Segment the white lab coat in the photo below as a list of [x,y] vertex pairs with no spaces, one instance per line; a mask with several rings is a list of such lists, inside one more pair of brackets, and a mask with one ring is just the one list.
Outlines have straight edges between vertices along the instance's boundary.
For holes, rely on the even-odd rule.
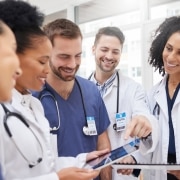
[[[157,117],[159,125],[159,132],[160,130],[159,137],[159,142],[157,147],[152,155],[151,160],[152,163],[163,163],[167,164],[168,149],[169,139],[169,125],[168,121],[169,121],[168,113],[168,109],[166,97],[166,92],[165,87],[166,85],[167,75],[166,75],[161,82],[160,82],[152,88],[152,89],[148,94],[148,99],[150,108],[152,113],[156,103],[156,101],[159,105],[160,109],[159,118]],[[180,161],[180,92],[178,92],[177,96],[172,109],[172,121],[174,129],[175,142],[176,152],[176,160],[179,165]],[[153,170],[147,170],[149,171],[144,171],[145,180],[161,180],[159,179],[166,180],[167,178],[167,172],[158,170],[157,171]]]
[[[11,111],[16,112],[23,116],[29,125],[39,141],[36,140],[32,142],[32,147],[31,145],[31,141],[34,137],[24,125],[20,126],[23,123],[18,123],[21,121],[15,121],[14,117],[10,119],[8,119],[7,123],[11,121],[12,122],[8,124],[12,133],[12,135],[18,140],[14,142],[20,146],[17,147],[22,147],[22,151],[26,158],[35,156],[33,155],[34,146],[38,147],[37,152],[43,159],[39,164],[32,168],[28,168],[28,162],[23,157],[17,149],[14,144],[11,138],[7,134],[4,127],[3,122],[4,115],[5,113],[1,105],[0,108],[0,161],[3,173],[4,179],[6,180],[10,180],[14,179],[18,180],[22,179],[31,180],[59,180],[56,172],[60,168],[72,166],[76,166],[80,167],[83,166],[86,158],[86,154],[82,154],[76,158],[71,157],[67,158],[62,157],[57,159],[54,154],[51,144],[48,121],[46,119],[43,114],[43,108],[41,104],[38,99],[33,97],[29,94],[30,95],[22,95],[17,91],[13,89],[13,98],[11,103],[6,103],[6,107]],[[27,139],[27,143],[20,143]]]
[[[133,116],[138,115],[143,115],[147,117],[151,123],[153,128],[152,133],[152,138],[153,142],[148,143],[146,141],[144,145],[141,141],[141,152],[144,154],[148,153],[152,151],[153,151],[157,144],[158,129],[156,120],[150,113],[147,105],[145,101],[145,93],[141,85],[129,78],[125,76],[119,71],[119,113],[126,112],[126,124],[131,120]],[[108,129],[108,133],[110,140],[111,144],[111,148],[114,149],[127,143],[133,140],[130,137],[126,142],[124,139],[124,132],[126,131],[117,132],[113,129],[113,125],[115,122],[115,118],[117,103],[117,87],[118,83],[117,81],[117,77],[116,77],[112,85],[107,91],[103,98],[105,104],[108,112],[111,123]],[[114,170],[113,175],[113,180],[131,180],[135,179],[137,180],[137,178],[131,175],[129,176],[121,175],[117,174]],[[142,161],[143,157],[139,152],[133,154],[137,161],[137,162]],[[91,80],[94,79],[92,75]]]

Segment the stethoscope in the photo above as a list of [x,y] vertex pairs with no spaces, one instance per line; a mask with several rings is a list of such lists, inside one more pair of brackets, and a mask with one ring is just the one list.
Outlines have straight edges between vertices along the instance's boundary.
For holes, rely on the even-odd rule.
[[[60,126],[61,119],[60,118],[60,113],[57,100],[56,100],[55,96],[52,91],[48,88],[46,84],[45,84],[44,88],[41,92],[38,97],[40,100],[41,102],[43,98],[47,98],[48,96],[53,99],[53,100],[55,104],[57,113],[58,121],[58,125],[53,127],[50,127],[50,132],[52,133],[58,130],[59,130]],[[75,77],[75,81],[77,84],[78,88],[80,92],[81,99],[84,113],[85,118],[87,117],[87,113],[86,111],[85,104],[82,91],[81,87],[77,79]],[[90,136],[90,131],[88,127],[86,119],[85,120],[86,124],[85,125],[83,128],[83,133],[88,136],[89,134]],[[44,93],[42,92],[46,91],[49,93]]]
[[[49,127],[50,129],[50,133],[56,132],[60,127],[60,114],[57,101],[55,97],[50,91],[45,84],[43,91],[41,92],[39,96],[39,100],[42,101],[42,99],[48,96],[53,99],[53,100],[55,104],[57,114],[58,120],[58,125],[53,127]],[[43,93],[44,90],[48,91],[48,93],[44,94]]]
[[[3,119],[4,127],[8,135],[11,139],[19,152],[22,156],[28,163],[29,164],[29,168],[32,168],[38,164],[43,160],[42,155],[43,157],[43,151],[42,146],[38,138],[32,130],[31,128],[25,119],[19,114],[15,112],[11,112],[4,104],[1,104],[5,112],[4,121]],[[14,138],[13,137],[13,136],[7,122],[8,118],[13,117],[13,116],[17,118],[19,120],[28,128],[29,128],[29,129],[37,141],[40,147],[41,151],[41,156],[39,156],[35,159],[37,160],[29,160],[18,146]],[[31,146],[30,148],[32,148]],[[17,130],[18,132],[18,129]],[[28,142],[28,139],[27,140]]]
[[158,103],[156,101],[156,103],[153,109],[153,115],[159,119],[160,111],[160,107]]
[[[116,115],[119,111],[119,88],[120,84],[119,75],[118,71],[116,72],[117,80],[117,91],[116,95],[117,93],[116,107]],[[115,122],[113,125],[113,129],[116,130],[117,130],[117,125]],[[88,78],[88,80],[90,80],[93,74],[92,72],[91,74]]]

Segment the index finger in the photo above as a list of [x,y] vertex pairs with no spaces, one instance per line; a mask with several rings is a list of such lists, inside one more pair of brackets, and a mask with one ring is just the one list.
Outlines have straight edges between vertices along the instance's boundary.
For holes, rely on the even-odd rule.
[[124,137],[125,141],[126,140],[130,137],[136,125],[136,121],[134,120],[133,120],[129,122],[126,129]]

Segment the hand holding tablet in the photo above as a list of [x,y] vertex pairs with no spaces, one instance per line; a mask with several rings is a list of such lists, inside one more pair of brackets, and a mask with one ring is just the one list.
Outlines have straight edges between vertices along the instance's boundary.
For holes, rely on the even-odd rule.
[[135,139],[129,143],[122,146],[111,151],[110,152],[100,156],[97,158],[91,160],[86,163],[85,168],[89,168],[98,169],[98,170],[108,166],[117,162],[122,158],[123,158],[138,150],[139,149],[139,145],[140,141],[139,139]]

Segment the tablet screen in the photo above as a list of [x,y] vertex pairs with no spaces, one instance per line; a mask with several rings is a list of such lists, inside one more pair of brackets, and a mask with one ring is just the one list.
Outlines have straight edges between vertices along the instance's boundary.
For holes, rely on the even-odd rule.
[[100,157],[97,158],[89,161],[87,163],[85,166],[85,168],[101,169],[114,163],[118,161],[122,158],[138,150],[139,149],[139,145],[140,141],[139,139],[135,139],[129,143],[122,146],[111,151],[110,152],[100,156]]

